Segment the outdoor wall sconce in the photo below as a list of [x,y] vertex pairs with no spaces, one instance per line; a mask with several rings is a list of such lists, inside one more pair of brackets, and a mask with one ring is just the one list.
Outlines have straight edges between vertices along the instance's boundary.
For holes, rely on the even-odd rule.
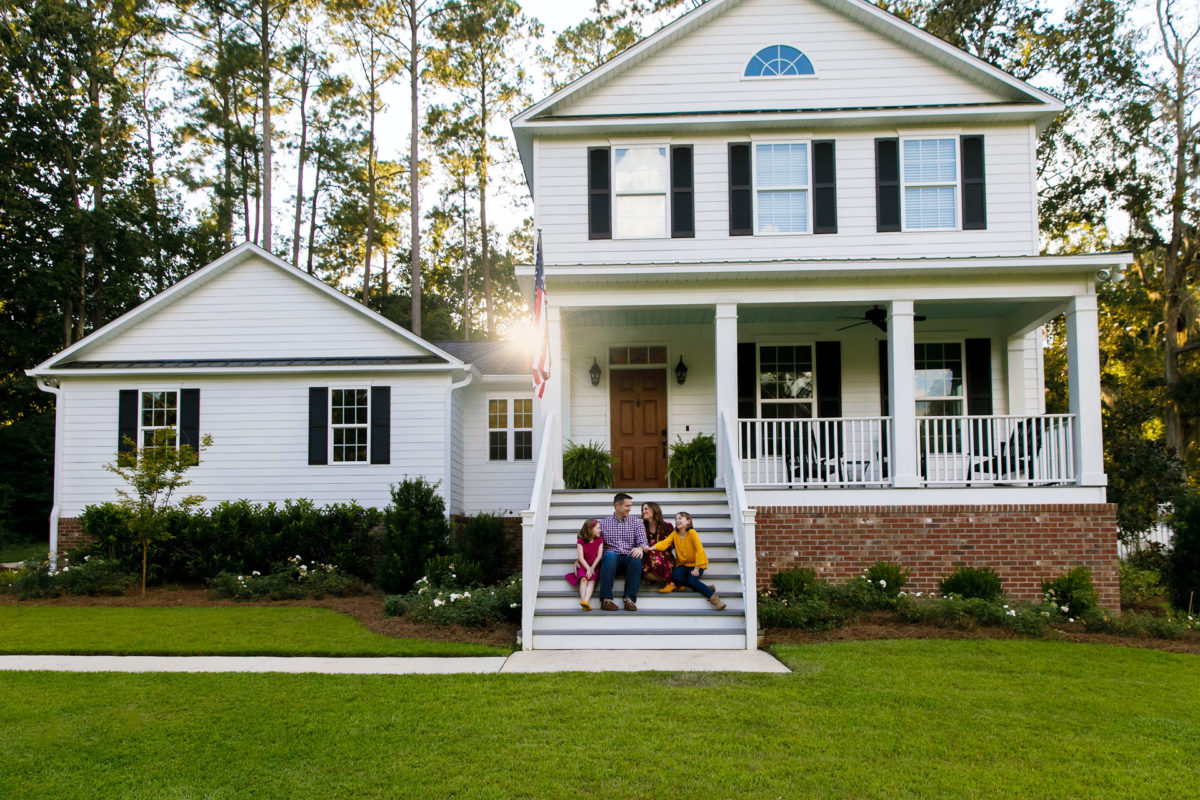
[[688,370],[681,356],[679,362],[675,368],[674,372],[677,379],[678,384],[683,385],[685,382]]
[[593,364],[588,371],[592,386],[597,387],[600,381],[601,375],[601,369],[595,357],[593,358]]

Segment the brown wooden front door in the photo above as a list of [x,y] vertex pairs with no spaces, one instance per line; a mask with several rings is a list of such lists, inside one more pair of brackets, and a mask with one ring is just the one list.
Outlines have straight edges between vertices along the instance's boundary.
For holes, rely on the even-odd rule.
[[614,488],[638,488],[667,487],[667,417],[666,370],[627,370],[613,369],[610,373],[611,397],[611,438],[613,454],[617,461],[614,467]]

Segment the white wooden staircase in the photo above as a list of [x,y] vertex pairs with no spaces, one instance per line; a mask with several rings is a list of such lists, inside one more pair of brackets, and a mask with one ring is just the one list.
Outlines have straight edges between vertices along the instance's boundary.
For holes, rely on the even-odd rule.
[[[555,491],[551,494],[545,544],[532,619],[533,646],[539,649],[745,649],[747,645],[744,591],[728,501],[724,490],[653,489],[634,493],[634,514],[638,514],[641,502],[650,498],[659,503],[668,522],[678,510],[691,513],[711,564],[702,581],[714,585],[728,608],[718,612],[702,595],[687,589],[661,595],[656,584],[640,586],[637,612],[599,610],[599,591],[594,595],[592,612],[581,610],[577,590],[564,579],[574,563],[577,534],[583,521],[611,514],[613,490],[593,491]],[[621,606],[624,578],[619,572],[612,588],[616,603]]]

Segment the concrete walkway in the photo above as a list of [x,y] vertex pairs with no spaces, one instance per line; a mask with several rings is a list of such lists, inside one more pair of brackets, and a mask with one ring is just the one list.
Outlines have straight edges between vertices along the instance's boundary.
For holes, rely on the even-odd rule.
[[124,672],[129,673],[167,672],[180,673],[271,673],[374,674],[454,674],[635,671],[696,672],[714,671],[788,673],[788,668],[763,651],[629,650],[538,650],[514,653],[508,657],[411,658],[235,657],[77,656],[49,655],[0,656],[0,671]]

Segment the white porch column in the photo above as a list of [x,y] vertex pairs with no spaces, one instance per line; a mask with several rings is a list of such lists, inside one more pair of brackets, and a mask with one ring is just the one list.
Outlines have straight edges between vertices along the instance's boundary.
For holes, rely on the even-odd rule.
[[551,372],[551,376],[546,385],[542,401],[546,410],[552,409],[556,412],[554,428],[550,435],[554,444],[549,451],[549,462],[546,467],[553,479],[553,489],[565,489],[562,474],[562,454],[565,443],[565,429],[562,421],[568,417],[570,366],[564,356],[563,337],[560,309],[552,304],[547,307],[547,315]]
[[1069,398],[1069,411],[1075,418],[1074,454],[1079,486],[1106,486],[1103,459],[1102,418],[1101,413],[1097,299],[1095,295],[1074,296],[1066,311]]
[[920,482],[917,470],[917,433],[915,413],[915,378],[914,302],[910,300],[897,300],[890,303],[888,326],[888,339],[889,393],[893,435],[891,454],[892,486],[899,488],[918,487]]
[[[715,311],[715,373],[716,395],[716,418],[714,422],[714,432],[722,412],[733,425],[737,425],[737,304],[716,304]],[[717,464],[725,463],[725,439],[717,435]],[[723,477],[718,473],[716,484],[719,488],[724,485]]]
[[1026,406],[1027,387],[1026,352],[1027,336],[1013,336],[1006,339],[1007,401],[1007,414],[1020,415],[1028,413]]

